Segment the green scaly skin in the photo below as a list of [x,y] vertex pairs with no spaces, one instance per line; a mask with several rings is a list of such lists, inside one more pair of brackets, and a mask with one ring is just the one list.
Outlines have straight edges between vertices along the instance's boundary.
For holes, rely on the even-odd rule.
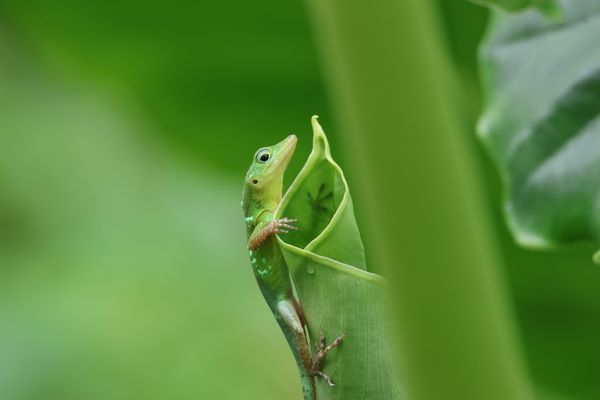
[[292,229],[296,229],[294,225],[295,221],[287,218],[274,219],[274,214],[282,198],[283,176],[295,149],[297,138],[293,134],[276,145],[259,149],[256,154],[245,178],[242,206],[246,222],[249,254],[256,279],[265,299],[281,328],[294,355],[300,373],[303,392],[305,400],[317,400],[315,378],[320,375],[333,387],[330,378],[319,370],[321,362],[327,352],[341,343],[343,337],[339,337],[330,345],[326,347],[324,337],[320,338],[315,358],[313,361],[305,331],[306,322],[302,307],[294,296],[288,268],[276,239],[276,234],[285,233]]

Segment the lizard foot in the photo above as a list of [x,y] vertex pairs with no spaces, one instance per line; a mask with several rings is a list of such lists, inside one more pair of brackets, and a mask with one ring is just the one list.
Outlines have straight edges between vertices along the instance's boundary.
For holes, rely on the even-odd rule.
[[272,220],[270,224],[270,228],[274,234],[287,233],[291,230],[297,230],[298,228],[294,225],[297,221],[296,219],[282,218],[280,219],[276,219]]
[[319,376],[325,380],[329,386],[335,386],[331,379],[328,375],[321,371],[321,363],[329,351],[338,346],[343,342],[344,335],[338,337],[330,344],[326,346],[325,343],[325,335],[321,334],[317,348],[316,354],[312,366],[313,373],[315,376]]

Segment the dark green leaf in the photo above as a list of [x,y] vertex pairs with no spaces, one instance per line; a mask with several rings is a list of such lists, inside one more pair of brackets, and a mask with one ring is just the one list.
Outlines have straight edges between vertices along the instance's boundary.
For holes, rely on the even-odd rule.
[[555,0],[474,0],[474,2],[494,8],[495,7],[499,7],[505,10],[513,12],[521,11],[530,8],[535,8],[547,16],[552,16],[556,17],[562,15],[561,9]]
[[547,247],[582,240],[600,240],[600,204],[598,195],[600,188],[600,48],[597,41],[600,36],[600,2],[589,0],[568,0],[561,3],[566,15],[562,21],[549,21],[532,11],[517,15],[496,14],[487,38],[482,45],[480,59],[486,98],[485,108],[478,126],[479,134],[499,167],[506,186],[505,212],[512,232],[520,244],[532,247]]

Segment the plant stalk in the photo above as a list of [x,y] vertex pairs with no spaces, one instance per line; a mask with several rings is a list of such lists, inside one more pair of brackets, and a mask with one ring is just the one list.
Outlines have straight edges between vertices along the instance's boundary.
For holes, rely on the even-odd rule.
[[367,216],[368,226],[363,227],[368,249],[375,253],[378,269],[391,279],[398,330],[398,342],[401,352],[402,381],[409,399],[420,400],[524,400],[533,398],[533,391],[521,355],[498,255],[490,228],[489,213],[485,208],[475,162],[468,143],[473,132],[462,132],[452,102],[461,96],[451,84],[453,78],[432,4],[427,0],[383,0],[375,1],[337,0],[309,0],[309,8],[321,51],[331,98],[352,162],[348,167],[360,186],[353,191]]

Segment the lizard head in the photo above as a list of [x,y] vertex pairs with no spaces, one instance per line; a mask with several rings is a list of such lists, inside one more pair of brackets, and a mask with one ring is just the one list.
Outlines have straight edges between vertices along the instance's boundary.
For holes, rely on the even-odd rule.
[[272,146],[260,148],[255,154],[251,165],[246,175],[245,182],[245,187],[248,194],[254,199],[258,201],[271,201],[278,205],[281,198],[283,186],[283,176],[295,150],[297,139],[295,135],[291,135],[282,141]]

